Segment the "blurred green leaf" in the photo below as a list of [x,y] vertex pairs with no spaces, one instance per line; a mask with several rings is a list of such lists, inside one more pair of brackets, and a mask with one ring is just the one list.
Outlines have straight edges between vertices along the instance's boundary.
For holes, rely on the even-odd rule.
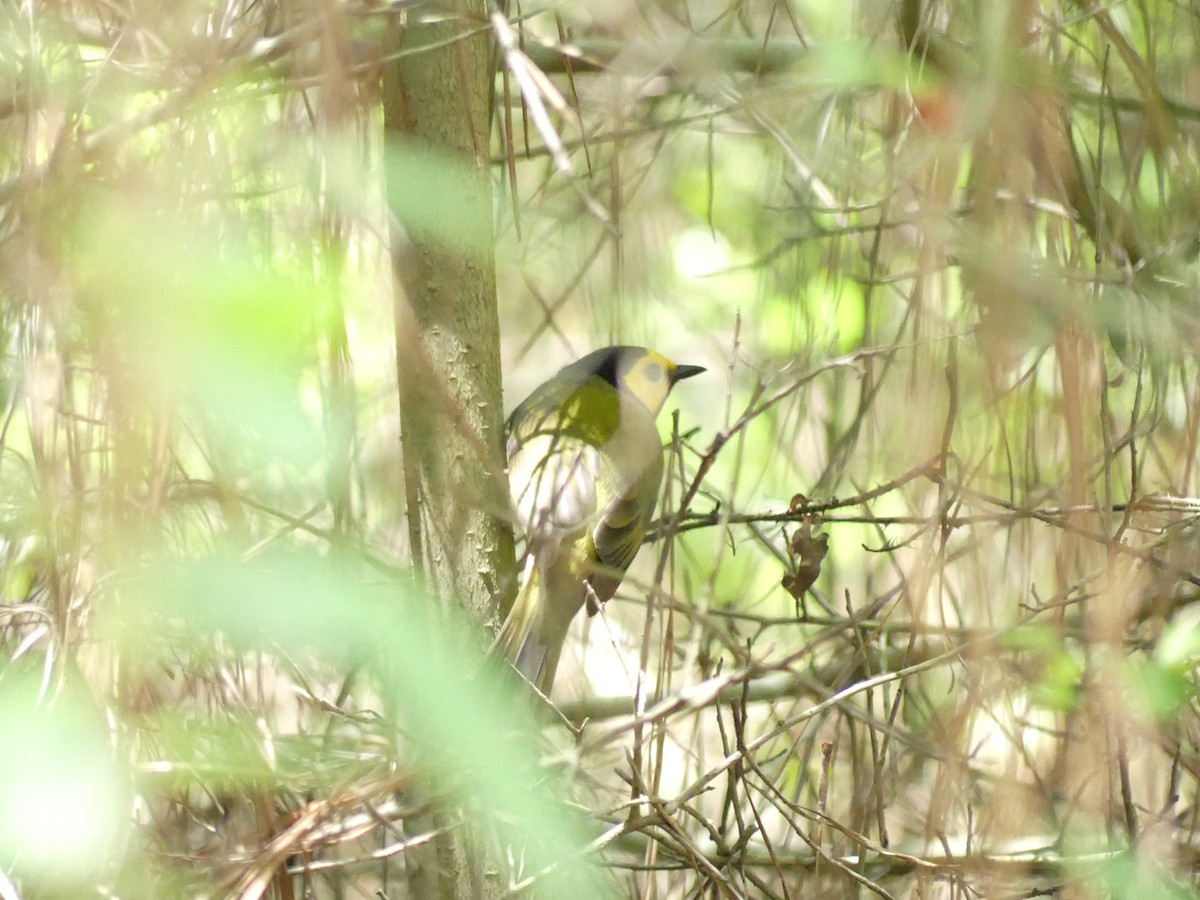
[[1126,684],[1132,695],[1135,708],[1148,710],[1157,721],[1164,721],[1173,716],[1188,699],[1192,692],[1189,682],[1180,669],[1164,666],[1142,657],[1136,657],[1126,660],[1124,674]]
[[90,703],[86,693],[73,679],[61,684],[43,684],[38,671],[23,660],[8,663],[0,680],[0,800],[0,868],[32,885],[60,889],[95,878],[121,851],[131,822],[131,796],[128,774],[117,762],[102,712]]
[[320,432],[301,404],[302,376],[306,363],[315,356],[312,333],[321,298],[314,286],[284,272],[253,264],[212,229],[182,220],[163,209],[126,208],[101,194],[84,212],[75,264],[85,303],[81,304],[82,330],[97,344],[102,371],[130,409],[191,408],[199,414],[197,426],[231,450],[273,460],[307,465],[320,457]]
[[463,161],[412,142],[392,142],[385,150],[385,165],[389,207],[403,226],[415,237],[476,258],[482,258],[491,253],[493,243],[491,216],[490,173],[479,171]]
[[334,665],[360,667],[375,676],[390,713],[408,734],[419,735],[427,751],[423,758],[463,801],[490,813],[487,819],[525,853],[531,872],[555,865],[554,885],[586,896],[601,896],[589,864],[581,856],[586,836],[553,796],[539,767],[539,752],[528,727],[528,711],[513,693],[506,673],[473,666],[462,644],[473,644],[472,624],[452,618],[449,628],[433,615],[433,602],[416,584],[367,584],[350,575],[335,562],[281,551],[248,563],[218,558],[196,563],[160,562],[132,587],[137,615],[124,621],[133,640],[154,620],[160,629],[175,622],[200,639],[219,633],[238,647],[295,654],[316,653]]
[[1018,651],[1027,651],[1042,655],[1054,653],[1061,649],[1062,643],[1060,634],[1057,629],[1035,623],[1031,623],[1014,628],[1003,635],[1001,641],[1004,646],[1010,649]]
[[913,68],[910,55],[888,46],[851,39],[826,41],[814,46],[804,60],[803,69],[806,74],[831,88],[845,90],[886,85],[899,89],[927,80],[923,70]]
[[1193,619],[1184,617],[1171,619],[1167,622],[1155,648],[1154,661],[1162,667],[1178,670],[1190,669],[1200,658],[1200,634]]
[[1033,685],[1032,696],[1035,702],[1054,710],[1066,711],[1074,708],[1078,701],[1080,686],[1084,670],[1083,663],[1070,653],[1063,651],[1046,659],[1043,677]]
[[1137,854],[1131,850],[1119,854],[1105,864],[1102,870],[1102,880],[1112,900],[1188,900],[1198,895],[1170,877],[1169,873],[1151,861],[1139,861]]
[[1026,625],[1008,632],[1002,642],[1009,647],[1028,654],[1041,666],[1040,675],[1031,685],[1031,697],[1035,703],[1052,710],[1065,711],[1072,709],[1076,706],[1085,669],[1077,648],[1063,645],[1059,631],[1053,628],[1036,625]]

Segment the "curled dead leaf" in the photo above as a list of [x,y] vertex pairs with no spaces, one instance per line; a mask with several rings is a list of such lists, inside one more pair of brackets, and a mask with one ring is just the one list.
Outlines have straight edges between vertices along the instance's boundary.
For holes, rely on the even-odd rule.
[[797,600],[814,584],[820,573],[822,563],[828,551],[828,534],[813,534],[813,526],[822,524],[819,515],[807,516],[789,540],[788,547],[794,563],[793,570],[786,574],[780,584]]

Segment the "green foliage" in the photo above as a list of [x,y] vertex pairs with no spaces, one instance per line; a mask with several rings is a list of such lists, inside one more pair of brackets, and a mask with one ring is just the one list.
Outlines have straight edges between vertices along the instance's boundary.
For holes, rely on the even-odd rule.
[[1141,900],[1148,897],[1164,900],[1194,900],[1200,893],[1188,889],[1169,873],[1165,868],[1144,863],[1131,850],[1116,855],[1103,866],[1100,881],[1106,895],[1116,900]]
[[1086,668],[1078,647],[1063,641],[1061,635],[1054,629],[1036,624],[1018,627],[1005,635],[1004,642],[1008,647],[1026,656],[1039,673],[1032,685],[1031,695],[1034,701],[1049,710],[1065,712],[1077,708]]
[[57,679],[50,660],[39,666],[36,657],[29,656],[7,663],[0,677],[0,746],[0,869],[44,890],[84,893],[126,849],[130,835],[129,809],[132,797],[131,775],[112,740],[103,713],[78,675]]
[[[173,653],[190,644],[201,647],[216,639],[228,640],[238,653],[257,651],[297,660],[313,656],[338,670],[359,670],[377,686],[392,727],[416,739],[418,769],[453,791],[476,815],[510,842],[522,846],[534,872],[555,865],[554,883],[579,896],[599,896],[595,877],[580,859],[584,840],[578,824],[553,801],[551,784],[537,770],[537,755],[528,734],[515,727],[526,715],[506,673],[470,662],[474,657],[461,651],[472,630],[465,622],[439,623],[422,591],[411,583],[364,583],[336,559],[320,560],[296,553],[276,552],[251,563],[228,558],[185,563],[155,562],[130,586],[124,613],[111,623],[119,644],[141,642],[148,630],[179,636],[168,645]],[[367,774],[337,770],[338,742],[311,741],[272,753],[269,767],[250,731],[226,725],[214,731],[198,723],[215,740],[200,742],[187,729],[176,731],[160,718],[167,742],[191,751],[172,756],[180,774],[210,788],[216,783],[245,788],[255,784],[296,789],[297,770],[313,773],[303,781],[310,790]],[[200,767],[191,758],[207,743]]]
[[166,210],[132,210],[122,207],[117,197],[101,194],[81,219],[85,223],[73,264],[82,295],[79,328],[111,368],[109,376],[152,408],[180,404],[204,421],[204,435],[255,467],[269,461],[306,469],[322,455],[321,437],[302,401],[304,371],[315,355],[315,327],[322,299],[312,282],[274,265],[266,265],[246,253],[241,242],[183,221]]
[[1125,676],[1133,708],[1147,711],[1155,721],[1162,723],[1169,722],[1183,710],[1187,702],[1195,697],[1195,684],[1180,671],[1151,661],[1135,657],[1127,662]]
[[481,175],[473,167],[413,142],[389,144],[384,157],[389,206],[399,221],[414,237],[429,241],[471,258],[483,259],[490,256],[492,233],[489,222],[480,220],[475,213],[475,192]]

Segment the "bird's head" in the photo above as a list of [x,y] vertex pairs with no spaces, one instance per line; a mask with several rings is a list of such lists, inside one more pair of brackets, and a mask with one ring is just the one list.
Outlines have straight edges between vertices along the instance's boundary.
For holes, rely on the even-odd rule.
[[633,346],[616,346],[597,351],[584,359],[596,362],[595,373],[616,387],[619,391],[640,401],[652,415],[657,415],[662,408],[672,387],[680,381],[706,371],[703,367],[691,365],[677,365],[652,349]]

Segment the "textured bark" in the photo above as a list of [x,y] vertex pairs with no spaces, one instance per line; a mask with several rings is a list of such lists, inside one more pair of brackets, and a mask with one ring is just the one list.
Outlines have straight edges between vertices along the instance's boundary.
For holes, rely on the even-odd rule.
[[[413,556],[422,572],[443,600],[464,604],[469,612],[485,621],[493,617],[497,592],[495,573],[510,570],[514,561],[511,530],[504,518],[507,501],[503,485],[501,383],[494,264],[491,242],[493,212],[488,145],[488,124],[492,78],[487,34],[403,57],[385,77],[385,127],[388,134],[446,153],[449,161],[463,163],[463,190],[444,200],[468,207],[447,212],[447,219],[470,222],[477,240],[482,233],[486,246],[464,251],[427,238],[411,240],[398,265],[397,354],[401,392],[401,422]],[[408,50],[441,42],[484,20],[484,5],[472,2],[474,17],[464,14],[457,23],[408,29],[398,49]]]
[[[397,251],[396,335],[407,509],[414,565],[444,607],[462,606],[480,624],[494,621],[502,584],[512,584],[513,550],[511,529],[506,520],[507,490],[503,482],[501,384],[492,231],[493,210],[489,164],[489,115],[493,82],[488,34],[451,41],[487,21],[484,3],[460,0],[457,19],[430,26],[413,24],[394,36],[386,52],[406,51],[384,74],[385,127],[389,140],[421,145],[462,169],[462,181],[451,196],[437,198],[448,221],[469,223],[475,239],[464,249],[434,238],[393,236]],[[453,898],[500,896],[500,871],[484,835],[457,829],[408,859],[411,896]],[[440,828],[456,818],[452,811],[436,811],[419,823],[406,823],[413,832]]]

